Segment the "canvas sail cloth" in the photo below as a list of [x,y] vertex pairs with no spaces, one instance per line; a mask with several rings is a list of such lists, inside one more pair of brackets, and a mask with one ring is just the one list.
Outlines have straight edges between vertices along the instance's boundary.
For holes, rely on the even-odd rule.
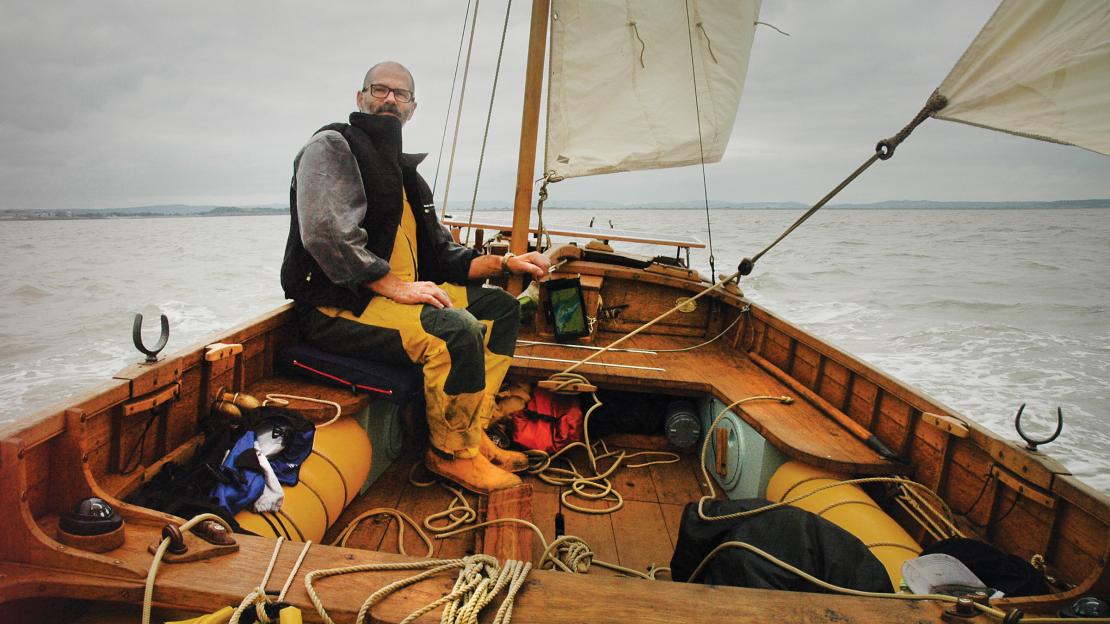
[[[758,0],[688,0],[689,22],[684,2],[639,2],[631,0],[555,0],[552,5],[550,67],[545,172],[558,178],[689,165],[702,162],[696,110],[700,108],[702,144],[706,163],[720,161],[733,128],[748,63],[759,5]],[[696,74],[698,102],[695,107],[693,69]],[[693,68],[691,64],[691,34],[693,38]]]
[[1077,146],[1110,156],[1110,3],[1103,0],[1054,0],[1039,2],[1005,0],[937,90],[948,99],[948,105],[934,116],[1028,137]]

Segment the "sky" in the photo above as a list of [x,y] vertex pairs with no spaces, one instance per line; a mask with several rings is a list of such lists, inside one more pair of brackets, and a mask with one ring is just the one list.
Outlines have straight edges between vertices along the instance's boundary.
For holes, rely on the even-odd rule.
[[[431,153],[421,172],[434,181],[466,4],[465,0],[431,0],[306,3],[280,0],[170,3],[108,0],[36,3],[0,1],[0,209],[114,208],[155,204],[248,205],[286,202],[293,157],[308,137],[322,125],[347,118],[367,67],[390,58],[406,64],[416,77],[418,110],[405,129],[405,151]],[[759,25],[733,137],[722,161],[707,167],[707,190],[711,200],[738,202],[815,202],[872,153],[875,142],[898,131],[921,107],[993,11],[996,3],[985,0],[839,0],[835,2],[766,0],[759,16],[790,36]],[[1110,159],[1076,148],[1037,142],[950,122],[927,120],[888,162],[879,163],[837,198],[838,203],[892,200],[1003,201],[1110,198]],[[508,34],[478,198],[509,203],[513,195],[530,3],[518,0],[511,5]],[[451,207],[468,204],[472,194],[506,1],[482,1],[451,189]],[[700,169],[685,168],[568,180],[551,188],[552,200],[636,203],[694,200],[702,196]],[[441,165],[437,198],[441,198],[447,164]]]

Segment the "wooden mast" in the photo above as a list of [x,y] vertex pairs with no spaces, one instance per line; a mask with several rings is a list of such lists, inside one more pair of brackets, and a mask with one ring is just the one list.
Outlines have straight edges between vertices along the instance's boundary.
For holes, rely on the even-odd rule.
[[[533,177],[537,144],[540,106],[550,0],[533,0],[526,70],[525,86],[518,165],[518,172],[514,204],[510,251],[515,254],[527,253],[528,231],[533,184]],[[523,277],[513,276],[509,279],[508,290],[515,295],[520,293],[523,287]]]

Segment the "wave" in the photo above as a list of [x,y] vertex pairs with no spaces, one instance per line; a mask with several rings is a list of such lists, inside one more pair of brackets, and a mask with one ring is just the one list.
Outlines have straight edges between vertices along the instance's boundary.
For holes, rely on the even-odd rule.
[[9,292],[8,296],[24,302],[44,299],[53,295],[53,293],[47,290],[32,285],[26,284],[18,287]]

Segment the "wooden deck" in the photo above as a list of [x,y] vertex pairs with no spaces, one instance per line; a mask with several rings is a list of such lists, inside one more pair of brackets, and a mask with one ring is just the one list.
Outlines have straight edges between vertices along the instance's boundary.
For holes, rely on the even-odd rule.
[[[734,410],[766,438],[790,456],[836,472],[860,474],[889,474],[902,472],[904,468],[881,457],[815,406],[807,401],[732,347],[730,335],[693,351],[649,354],[643,353],[608,352],[576,370],[596,384],[610,388],[643,391],[646,387],[658,392],[688,395],[710,394],[726,405],[743,398],[756,395],[791,396],[796,401],[790,405],[770,401],[751,402]],[[697,345],[706,339],[698,337],[651,335],[640,335],[622,343],[619,348],[647,350],[675,349]],[[566,363],[516,357],[510,374],[522,379],[538,380],[569,367]],[[558,345],[518,345],[516,355],[576,361],[586,358],[592,352]],[[617,334],[602,333],[594,340],[597,347],[609,344],[619,338]],[[599,363],[639,366],[651,369],[617,368]],[[546,339],[521,333],[521,340],[542,341]]]
[[[685,452],[678,463],[654,465],[638,468],[621,467],[612,482],[626,500],[623,508],[612,514],[587,514],[564,508],[566,534],[579,536],[590,545],[598,559],[645,572],[652,565],[668,567],[677,539],[683,507],[709,491],[701,485],[696,456]],[[392,507],[404,512],[420,523],[427,515],[446,509],[452,495],[440,486],[418,487],[408,482],[409,471],[423,456],[414,449],[398,459],[366,493],[352,502],[326,536],[325,543],[330,543],[348,523],[360,514],[376,507]],[[398,552],[396,519],[384,515],[363,522],[349,537],[347,547],[394,553]],[[559,489],[526,474],[523,479],[533,487],[531,517],[525,518],[538,526],[550,542],[555,536],[555,515],[559,510]],[[475,533],[466,533],[443,540],[434,540],[434,557],[454,559],[475,551]],[[410,555],[422,556],[426,549],[412,531],[406,531],[405,546]],[[533,540],[532,559],[536,562],[544,549],[539,540]],[[616,573],[600,567],[593,567],[589,573],[611,575]],[[604,508],[607,504],[577,502],[584,507]],[[611,450],[646,450],[627,446],[611,446]],[[478,497],[468,493],[471,504],[478,509]],[[665,443],[659,438],[658,444],[640,445],[663,449]],[[577,465],[584,465],[584,457],[574,458]],[[426,474],[418,467],[422,477]]]

